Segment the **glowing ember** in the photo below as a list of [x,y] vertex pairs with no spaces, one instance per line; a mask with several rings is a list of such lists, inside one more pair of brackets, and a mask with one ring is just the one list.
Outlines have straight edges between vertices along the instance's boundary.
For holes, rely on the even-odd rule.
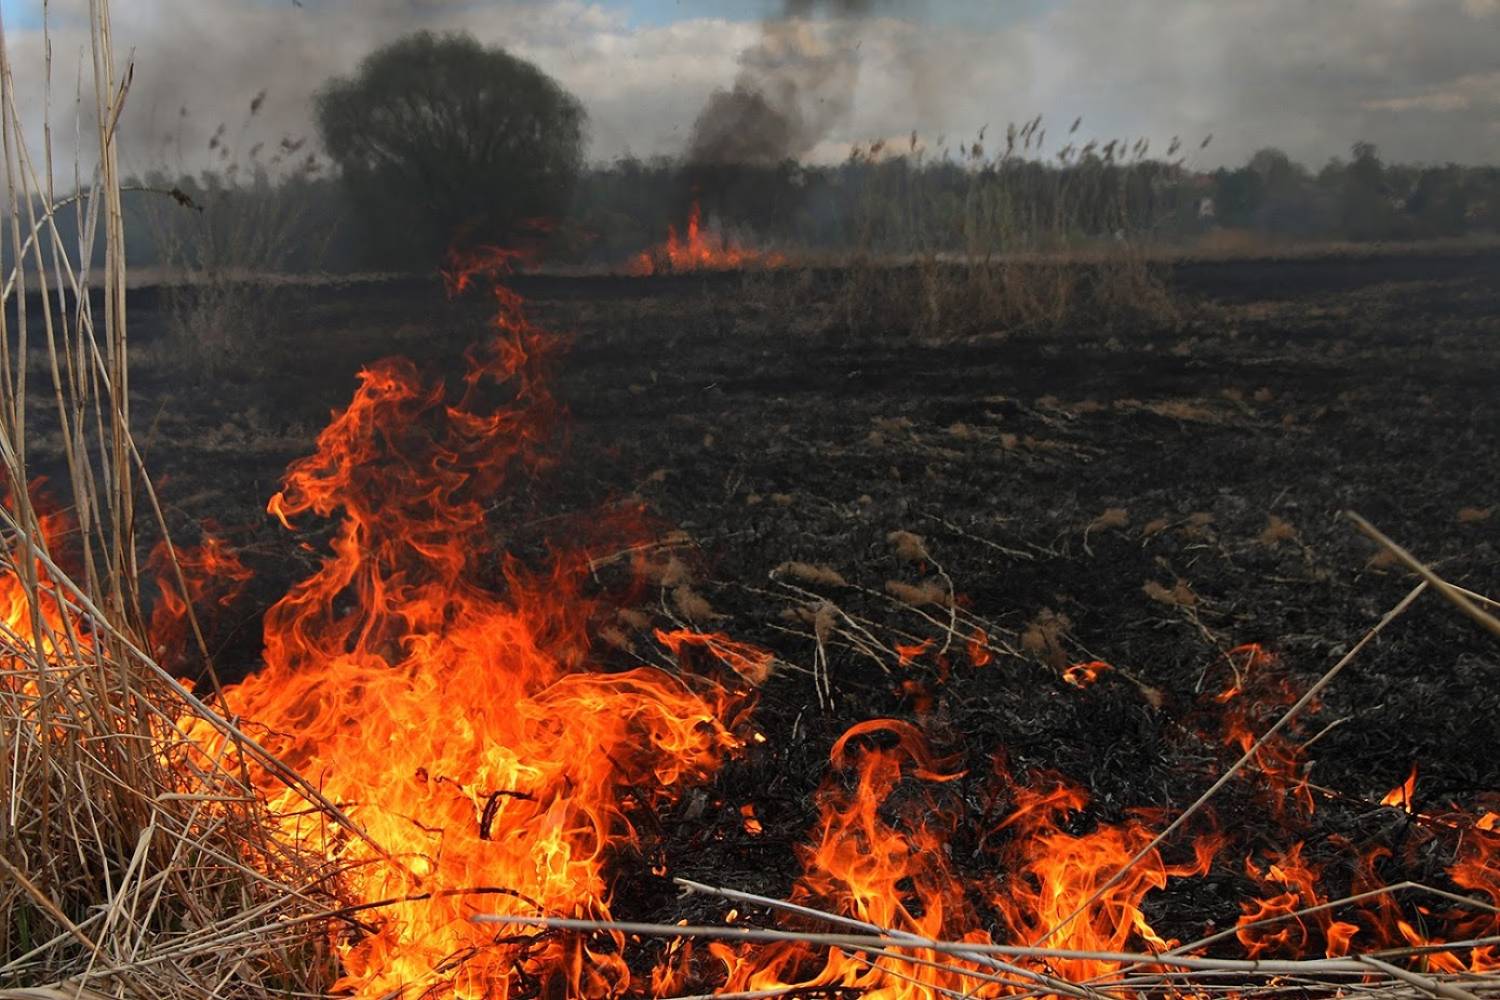
[[641,276],[699,271],[723,271],[750,268],[775,268],[785,264],[785,259],[781,254],[761,252],[733,245],[726,237],[713,238],[704,234],[699,203],[695,199],[690,210],[685,232],[680,236],[675,226],[668,226],[668,237],[665,243],[640,253],[629,262],[626,273]]
[[1381,805],[1400,808],[1408,813],[1412,813],[1415,789],[1418,773],[1417,764],[1413,763],[1411,772],[1405,781],[1388,792],[1381,800]]
[[1085,688],[1095,683],[1102,674],[1112,669],[1111,664],[1101,661],[1090,661],[1071,665],[1064,670],[1063,679],[1066,683],[1079,688]]
[[992,663],[994,658],[988,646],[989,637],[984,630],[976,628],[971,635],[966,646],[968,657],[972,667],[982,667]]
[[760,836],[764,831],[763,826],[757,817],[754,805],[749,802],[741,807],[742,824],[745,832],[753,836]]
[[936,643],[930,639],[924,639],[919,642],[906,644],[896,643],[894,647],[900,666],[908,666],[926,654]]

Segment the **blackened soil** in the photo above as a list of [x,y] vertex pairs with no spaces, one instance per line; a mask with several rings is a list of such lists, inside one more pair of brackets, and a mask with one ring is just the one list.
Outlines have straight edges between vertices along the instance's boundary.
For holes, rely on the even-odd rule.
[[[1340,516],[1357,510],[1452,581],[1479,593],[1500,591],[1500,257],[1481,253],[1183,264],[1173,274],[1181,321],[922,342],[907,334],[839,331],[821,297],[839,278],[521,279],[537,321],[571,338],[555,383],[572,427],[557,469],[497,505],[497,530],[525,545],[546,516],[642,499],[659,522],[692,540],[672,552],[694,575],[636,597],[658,624],[674,616],[771,648],[786,664],[766,687],[755,723],[767,739],[662,822],[673,873],[780,895],[788,891],[833,740],[851,723],[883,714],[918,722],[938,749],[962,754],[972,776],[959,793],[979,808],[997,751],[1020,778],[1050,769],[1087,788],[1094,801],[1080,828],[1144,807],[1183,807],[1235,758],[1219,739],[1225,708],[1214,701],[1247,658],[1231,649],[1254,642],[1276,656],[1251,682],[1259,730],[1340,658],[1415,582]],[[254,666],[260,613],[313,559],[261,512],[286,462],[305,452],[365,361],[405,353],[437,372],[454,372],[463,347],[484,334],[485,299],[445,304],[437,284],[407,283],[289,292],[285,322],[227,373],[185,372],[151,330],[165,302],[146,291],[132,307],[142,353],[135,380],[143,439],[176,519],[215,518],[260,573],[247,598],[214,627],[220,662],[230,674]],[[1272,824],[1266,800],[1281,793],[1253,770],[1216,802],[1218,822],[1243,838],[1210,879],[1163,897],[1162,931],[1187,939],[1237,916],[1245,853],[1341,833],[1360,846],[1411,841],[1416,820],[1373,804],[1418,765],[1418,811],[1479,810],[1500,788],[1500,645],[1430,593],[1359,655],[1288,737],[1316,797],[1316,815]],[[626,907],[653,918],[701,915],[642,874],[621,880]],[[830,706],[817,696],[814,612],[823,600],[842,613],[824,634]],[[955,592],[959,610],[892,599],[888,581]],[[1441,836],[1428,852],[1397,853],[1403,874],[1441,881]],[[984,866],[978,822],[954,838],[957,864]],[[1088,687],[1065,682],[1066,667],[1094,660],[1113,665]],[[993,660],[975,667],[964,641],[982,626]],[[845,581],[808,582],[787,561],[830,567]],[[914,561],[890,535],[919,535],[928,558]],[[764,833],[746,833],[739,807],[753,800]],[[892,649],[933,641],[907,665]],[[638,653],[653,646],[648,632],[633,633]]]

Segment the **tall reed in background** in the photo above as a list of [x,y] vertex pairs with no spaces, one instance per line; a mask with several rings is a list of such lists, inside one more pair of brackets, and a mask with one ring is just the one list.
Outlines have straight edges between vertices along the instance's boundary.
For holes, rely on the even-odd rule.
[[[845,321],[854,329],[874,323],[905,326],[922,336],[948,336],[1003,329],[1059,327],[1073,321],[1169,319],[1173,310],[1164,285],[1150,263],[1150,252],[1160,220],[1176,213],[1181,164],[1148,159],[1148,142],[1069,143],[1054,154],[1055,166],[1042,162],[1045,134],[1040,116],[1020,126],[1008,126],[1002,150],[987,154],[985,131],[932,162],[915,132],[899,155],[880,142],[856,149],[850,160],[865,178],[856,212],[856,255],[844,296]],[[1174,139],[1169,158],[1181,147]],[[905,264],[892,270],[891,259]]]
[[[254,127],[267,93],[263,91],[250,98],[245,116],[234,137],[222,122],[200,151],[213,166],[190,173],[182,163],[156,168],[145,177],[137,216],[150,236],[154,260],[163,284],[170,347],[174,358],[206,373],[245,363],[296,301],[296,288],[280,278],[294,274],[308,275],[320,270],[338,228],[336,188],[317,155],[306,151],[306,139],[286,135],[270,145],[254,137]],[[176,144],[180,153],[185,107]],[[167,191],[172,197],[149,197]]]

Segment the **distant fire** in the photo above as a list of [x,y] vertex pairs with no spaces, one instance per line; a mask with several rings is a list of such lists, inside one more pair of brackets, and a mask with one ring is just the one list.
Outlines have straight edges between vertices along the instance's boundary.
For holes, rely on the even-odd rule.
[[705,234],[702,224],[700,204],[695,200],[691,206],[685,232],[680,236],[675,226],[669,225],[667,242],[637,254],[628,264],[627,273],[642,276],[700,271],[725,271],[749,268],[773,268],[783,266],[786,258],[776,253],[768,253],[737,246],[726,237]]

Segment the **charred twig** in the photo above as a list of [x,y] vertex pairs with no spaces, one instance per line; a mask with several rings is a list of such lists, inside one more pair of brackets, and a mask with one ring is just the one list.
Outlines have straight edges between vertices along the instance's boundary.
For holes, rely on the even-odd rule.
[[481,840],[490,840],[492,836],[492,826],[498,810],[500,802],[503,797],[511,797],[535,802],[535,796],[529,793],[511,790],[495,790],[488,795],[479,820],[479,836]]

